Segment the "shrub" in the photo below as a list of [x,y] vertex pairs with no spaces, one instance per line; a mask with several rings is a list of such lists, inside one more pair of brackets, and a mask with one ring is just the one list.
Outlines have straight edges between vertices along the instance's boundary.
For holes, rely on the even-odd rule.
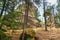
[[5,34],[1,29],[0,31],[0,40],[10,40],[10,37]]
[[56,28],[60,28],[60,23],[56,23]]
[[2,29],[0,29],[1,31],[6,32],[8,30]]
[[35,35],[35,31],[31,28],[27,28],[26,30],[25,28],[25,33],[31,36],[32,37],[36,36]]
[[[25,39],[23,40],[30,40],[35,37],[35,32],[32,28],[28,28],[26,29],[25,30],[24,37]],[[19,39],[22,40],[23,31]]]

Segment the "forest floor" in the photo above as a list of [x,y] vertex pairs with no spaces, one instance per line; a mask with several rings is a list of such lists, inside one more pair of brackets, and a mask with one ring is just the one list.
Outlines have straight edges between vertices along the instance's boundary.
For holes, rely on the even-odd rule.
[[56,28],[52,27],[54,28],[48,28],[48,31],[44,31],[44,27],[43,30],[37,29],[36,31],[36,35],[38,38],[38,40],[60,40],[60,28]]
[[[34,28],[34,29],[36,33],[37,40],[60,40],[60,28],[56,28],[55,27],[51,28],[48,28],[48,31],[45,31],[44,28]],[[12,40],[19,40],[19,37],[21,33],[21,30],[18,30],[11,35],[11,33],[10,31],[8,35],[12,36]]]

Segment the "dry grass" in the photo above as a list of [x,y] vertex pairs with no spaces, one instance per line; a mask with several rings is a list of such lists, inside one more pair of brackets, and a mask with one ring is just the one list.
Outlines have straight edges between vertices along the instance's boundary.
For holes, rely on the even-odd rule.
[[[32,28],[34,29],[36,33],[36,37],[39,39],[36,40],[60,40],[60,28],[56,28],[52,27],[54,28],[48,28],[48,31],[44,31],[44,28]],[[12,30],[7,30],[9,31],[5,33],[11,36],[12,36],[12,40],[19,40],[19,37],[22,32],[22,30],[15,30],[13,33]]]
[[38,40],[60,40],[60,28],[56,28],[52,27],[54,28],[48,28],[48,31],[44,31],[44,27],[41,31],[40,29],[36,30],[36,35],[38,38]]

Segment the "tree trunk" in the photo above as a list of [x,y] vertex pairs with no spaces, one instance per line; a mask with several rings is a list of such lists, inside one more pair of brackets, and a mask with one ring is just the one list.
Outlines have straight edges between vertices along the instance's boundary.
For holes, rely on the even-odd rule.
[[55,18],[54,9],[54,5],[53,7],[53,16],[54,20],[53,18],[54,22],[55,23],[53,23],[55,28],[56,24]]
[[2,19],[2,15],[5,7],[6,1],[7,0],[3,0],[3,7],[1,11],[0,18],[0,30],[2,25],[1,23]]
[[46,19],[45,10],[45,0],[43,0],[43,1],[44,13],[45,25],[45,31],[47,31]]
[[25,4],[26,6],[25,10],[24,21],[23,31],[23,35],[22,40],[26,39],[24,38],[25,34],[24,36],[25,31],[25,27],[26,28],[28,24],[27,25],[28,21],[28,15],[29,5],[28,0],[25,0]]

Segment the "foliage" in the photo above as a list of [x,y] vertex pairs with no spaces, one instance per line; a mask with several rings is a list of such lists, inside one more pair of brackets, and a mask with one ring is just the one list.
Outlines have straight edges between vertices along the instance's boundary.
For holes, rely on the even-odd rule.
[[[24,32],[25,38],[24,36],[25,40],[30,40],[35,37],[35,32],[32,28],[29,28],[25,29],[25,34]],[[22,40],[22,37],[23,31],[20,37],[20,40]]]
[[37,18],[38,23],[39,22],[43,22],[41,20]]
[[1,6],[0,11],[1,9],[0,14],[0,30],[2,26],[2,22],[4,21],[2,21],[4,16],[2,15],[8,13],[15,11],[14,10],[15,3],[14,5],[15,0],[14,2],[11,0],[0,0],[0,5],[1,3],[0,8]]
[[25,29],[26,34],[31,35],[33,38],[35,36],[35,32],[32,28],[29,28]]
[[1,30],[4,32],[8,31],[7,30],[3,29],[0,29]]
[[60,20],[60,0],[58,0],[57,3],[58,4],[56,9],[57,9],[58,14],[57,12],[55,16],[56,22],[56,26],[59,27],[60,27],[60,22],[59,24]]
[[40,22],[42,21],[38,18],[40,15],[38,11],[39,10],[36,10],[34,15],[35,15],[36,20],[39,22]]
[[44,15],[49,16],[51,15],[51,9],[48,9],[44,12],[47,14]]
[[55,18],[56,23],[56,27],[60,27],[60,13],[59,13],[54,16]]
[[60,23],[56,23],[56,28],[59,28],[60,27]]
[[38,18],[40,16],[38,10],[36,10],[35,13],[35,18]]
[[0,31],[0,40],[10,40],[10,37],[5,34],[1,29]]
[[60,14],[60,1],[58,0],[58,1],[57,4],[58,2],[57,9],[57,10]]
[[58,13],[54,16],[55,18],[56,23],[55,21],[56,25],[56,26],[60,27],[60,13]]
[[14,29],[14,27],[18,26],[22,23],[16,21],[20,20],[19,15],[20,17],[20,13],[16,12],[13,12],[5,15],[2,16],[4,16],[2,22],[1,22],[3,27],[3,25],[5,25]]

